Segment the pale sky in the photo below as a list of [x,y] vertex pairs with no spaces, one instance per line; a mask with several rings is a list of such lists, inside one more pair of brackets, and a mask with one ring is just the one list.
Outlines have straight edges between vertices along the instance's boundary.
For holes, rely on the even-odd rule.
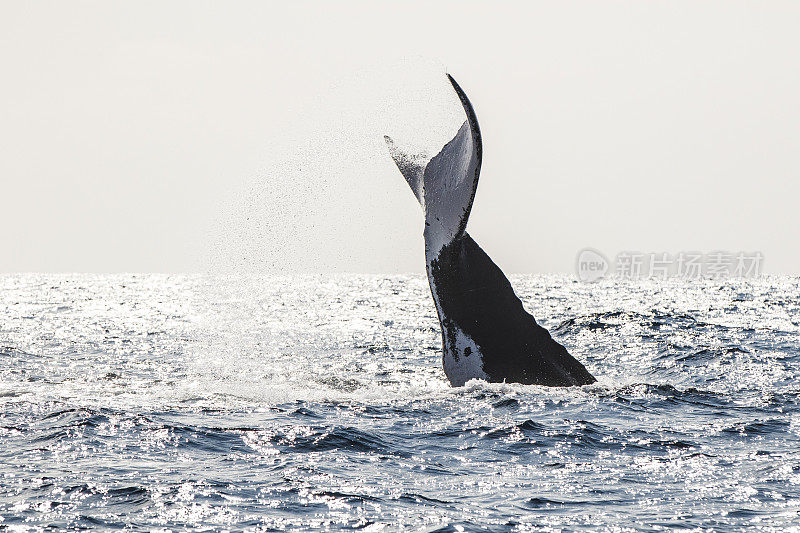
[[451,72],[473,101],[484,138],[483,168],[468,231],[506,272],[572,272],[577,252],[588,246],[604,252],[761,251],[766,272],[798,273],[800,221],[796,206],[800,191],[800,2],[717,1],[387,2],[5,2],[0,3],[0,170],[3,223],[0,233],[0,271],[179,272],[221,267],[287,271],[424,272],[423,220],[418,206],[383,145],[383,133],[436,152],[466,118],[443,73]]

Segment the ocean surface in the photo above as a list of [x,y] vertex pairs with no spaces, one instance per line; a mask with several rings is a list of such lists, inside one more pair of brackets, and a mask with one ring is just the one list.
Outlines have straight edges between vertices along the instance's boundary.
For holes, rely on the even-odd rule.
[[327,276],[243,278],[169,275],[20,275],[0,275],[0,529],[89,528],[143,530],[295,530],[554,531],[558,530],[653,531],[680,528],[714,531],[784,531],[800,527],[800,277],[764,277],[756,279],[576,282],[570,277],[511,276],[527,308],[600,380],[592,387],[560,389],[473,381],[460,388],[450,388],[441,368],[440,333],[426,279],[420,276]]

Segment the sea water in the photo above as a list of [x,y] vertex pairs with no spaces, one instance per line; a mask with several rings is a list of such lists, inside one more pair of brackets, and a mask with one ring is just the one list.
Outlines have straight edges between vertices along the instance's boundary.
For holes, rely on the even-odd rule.
[[144,530],[434,530],[445,531],[574,530],[655,531],[674,528],[783,531],[800,524],[800,278],[635,281],[610,279],[587,285],[566,276],[512,276],[512,282],[528,310],[599,379],[597,384],[577,389],[474,382],[452,389],[441,369],[441,335],[426,279],[422,276],[215,277],[196,275],[20,275],[0,275],[0,529],[89,528]]

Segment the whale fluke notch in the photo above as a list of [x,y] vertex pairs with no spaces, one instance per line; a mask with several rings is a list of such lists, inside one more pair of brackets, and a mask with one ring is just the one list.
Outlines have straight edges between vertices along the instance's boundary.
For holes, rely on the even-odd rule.
[[398,149],[389,137],[385,137],[392,157],[423,208],[425,215],[424,233],[428,279],[442,330],[444,371],[453,386],[460,386],[472,379],[483,379],[493,382],[514,382],[552,386],[587,385],[597,380],[526,311],[503,272],[465,231],[477,187],[482,158],[482,139],[475,112],[465,93],[449,73],[449,79],[464,108],[467,119],[450,142],[435,156],[428,161],[424,155],[409,156]]

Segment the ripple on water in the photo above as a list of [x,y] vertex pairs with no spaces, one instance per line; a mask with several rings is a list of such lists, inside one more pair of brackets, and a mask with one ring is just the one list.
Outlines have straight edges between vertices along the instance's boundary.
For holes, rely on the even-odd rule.
[[778,531],[800,524],[800,390],[797,386],[800,283],[796,277],[749,280],[576,284],[567,278],[525,276],[513,280],[527,306],[600,380],[579,390],[474,382],[451,389],[441,373],[440,336],[424,276],[344,276],[249,279],[146,275],[0,276],[0,363],[0,527],[281,530],[321,528],[336,529],[512,530],[701,528],[733,532],[749,527]]

